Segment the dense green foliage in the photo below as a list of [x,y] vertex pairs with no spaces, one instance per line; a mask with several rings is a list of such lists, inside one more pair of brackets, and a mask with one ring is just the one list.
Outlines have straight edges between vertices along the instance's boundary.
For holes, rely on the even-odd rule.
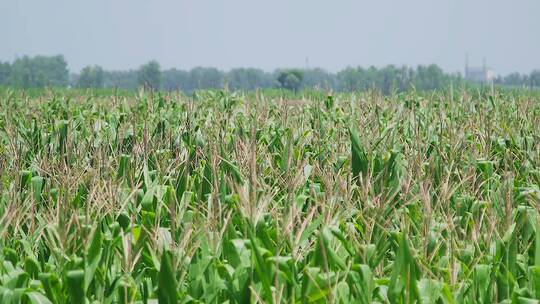
[[501,76],[495,78],[494,82],[497,84],[509,86],[520,87],[530,87],[528,88],[536,87],[540,87],[540,70],[534,70],[529,74],[512,73],[503,77]]
[[192,100],[182,96],[160,94],[73,96],[45,92],[31,99],[26,92],[6,92],[0,98],[0,303],[174,303],[500,303],[537,303],[540,299],[540,226],[538,208],[540,201],[540,97],[523,93],[436,92],[428,95],[410,94],[385,97],[376,93],[325,95],[302,100],[221,92],[198,92]]
[[69,77],[69,72],[67,68],[67,64],[63,56],[59,55],[57,56],[40,56],[30,57],[26,56],[17,59],[12,63],[0,63],[0,85],[22,88],[41,88],[46,86],[53,87],[63,87],[68,85]]
[[2,85],[6,85],[9,83],[9,79],[11,72],[11,66],[9,63],[5,62],[0,62],[0,86]]
[[77,80],[77,87],[82,88],[103,88],[104,84],[104,71],[101,67],[97,66],[88,66],[83,68]]
[[[225,72],[215,68],[197,67],[187,71],[175,69],[162,70],[162,84],[159,88],[168,91],[179,90],[190,94],[196,90],[228,88],[232,90],[241,90],[246,91],[258,89],[279,88],[295,91],[302,89],[321,89],[348,92],[376,89],[387,95],[396,92],[403,92],[414,88],[419,91],[447,88],[453,85],[459,86],[464,83],[460,76],[448,74],[435,65],[425,66],[419,66],[415,68],[390,66],[379,69],[373,66],[366,70],[360,67],[353,68],[349,67],[337,73],[331,73],[319,68],[311,69],[278,69],[273,72],[266,72],[260,69],[246,68],[238,68]],[[121,74],[116,73],[109,75],[105,75],[105,87],[118,87],[126,89],[134,89],[138,86],[137,82],[129,81],[141,72],[131,71]],[[121,75],[126,81],[122,83],[111,77]]]
[[281,88],[294,91],[296,92],[300,87],[302,84],[304,75],[302,71],[297,69],[292,69],[288,70],[280,71],[278,75],[277,80]]
[[261,88],[269,88],[274,86],[274,77],[268,73],[265,73],[263,70],[251,68],[237,68],[229,71],[226,76],[227,82],[230,89],[237,90],[255,90]]
[[294,91],[302,89],[321,89],[337,91],[359,91],[371,89],[377,89],[386,94],[406,91],[413,88],[417,90],[427,90],[447,88],[453,85],[459,86],[463,81],[460,76],[444,73],[437,65],[420,66],[416,68],[388,66],[383,68],[372,67],[368,69],[349,67],[337,73],[331,73],[319,68],[309,69],[279,69],[269,72],[253,68],[236,68],[226,72],[210,67],[196,67],[188,71],[173,68],[162,71],[157,61],[151,61],[135,70],[119,71],[107,71],[98,66],[87,66],[78,74],[69,75],[67,64],[62,56],[43,56],[29,57],[25,56],[10,63],[0,63],[0,86],[24,88],[61,87],[96,88],[117,88],[129,90],[136,90],[142,86],[156,90],[175,91],[179,90],[190,94],[197,90],[229,88],[229,89],[247,91],[259,89],[282,88]]
[[157,90],[161,88],[162,76],[161,71],[161,67],[157,61],[151,61],[141,66],[137,72],[137,78],[139,87],[144,87],[150,89]]
[[[390,65],[381,68],[371,67],[366,69],[361,67],[348,67],[336,73],[329,72],[319,68],[293,69],[278,69],[272,72],[266,72],[260,69],[250,68],[235,68],[228,71],[223,71],[209,67],[197,67],[190,70],[168,69],[162,71],[157,61],[151,61],[136,70],[118,71],[107,71],[98,66],[87,66],[78,74],[68,75],[67,64],[62,56],[42,56],[30,57],[26,56],[12,62],[0,62],[0,86],[8,86],[24,88],[63,87],[67,86],[83,88],[117,88],[129,90],[135,90],[142,86],[168,91],[182,91],[190,94],[196,90],[228,88],[232,90],[248,91],[257,89],[280,88],[296,91],[300,89],[321,89],[345,92],[362,91],[376,89],[385,94],[408,91],[413,88],[419,91],[439,89],[446,89],[452,86],[460,87],[465,81],[457,74],[448,74],[436,65],[412,67]],[[493,83],[499,86],[540,88],[540,70],[535,70],[528,74],[513,73],[506,76],[497,76]]]

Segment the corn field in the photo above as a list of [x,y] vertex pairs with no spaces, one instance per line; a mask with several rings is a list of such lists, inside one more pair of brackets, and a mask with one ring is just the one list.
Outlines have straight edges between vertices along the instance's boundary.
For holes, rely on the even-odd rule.
[[45,92],[31,97],[22,91],[2,91],[0,98],[0,303],[540,303],[540,97],[534,93],[454,91],[384,96],[373,92],[310,96],[293,100],[277,94],[206,91],[190,96],[152,93],[67,96],[66,92]]

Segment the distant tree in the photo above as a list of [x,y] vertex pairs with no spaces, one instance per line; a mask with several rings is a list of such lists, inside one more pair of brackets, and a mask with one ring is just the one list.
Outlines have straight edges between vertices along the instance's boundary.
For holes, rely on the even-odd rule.
[[104,87],[109,88],[117,88],[126,89],[130,90],[138,88],[138,71],[134,70],[130,70],[126,71],[104,71]]
[[9,83],[14,86],[27,88],[48,86],[59,87],[65,86],[68,84],[69,76],[69,72],[67,68],[67,64],[63,56],[59,55],[57,56],[37,56],[32,58],[27,56],[15,60],[11,67],[11,70]]
[[352,67],[348,67],[338,72],[337,76],[336,76],[338,80],[338,86],[339,90],[351,92],[352,91],[360,89],[361,84],[358,82],[360,82],[360,78],[358,74],[358,70]]
[[248,68],[237,68],[229,71],[226,76],[227,82],[230,89],[237,90],[254,90],[260,88],[264,88],[271,87],[272,83],[272,78],[271,74],[265,73],[262,69]]
[[160,89],[161,85],[162,77],[161,69],[159,63],[156,61],[150,61],[140,67],[137,73],[137,77],[139,86],[144,86],[144,87],[156,90]]
[[46,73],[48,79],[47,84],[49,86],[55,86],[62,87],[67,86],[69,78],[69,72],[65,58],[61,55],[56,56],[48,57],[41,57],[45,60],[44,68],[50,72]]
[[4,85],[8,85],[8,83],[10,76],[11,71],[11,67],[10,63],[6,62],[5,63],[1,62],[0,63],[0,86]]
[[215,68],[203,67],[195,67],[190,72],[190,87],[190,91],[201,89],[222,88],[223,86],[225,76],[223,72]]
[[312,88],[333,89],[336,83],[336,78],[334,74],[328,72],[323,69],[319,68],[315,68],[311,69],[307,69],[303,71],[303,86],[307,88]]
[[[400,67],[390,65],[382,68],[370,67],[366,69],[359,67],[348,67],[335,74],[319,68],[301,70],[295,69],[277,70],[271,73],[252,68],[241,68],[233,69],[226,73],[215,68],[197,67],[189,71],[170,69],[162,72],[157,61],[151,61],[141,66],[138,70],[118,71],[105,71],[99,66],[86,66],[79,75],[69,74],[64,56],[39,56],[31,57],[25,56],[16,60],[12,64],[0,62],[0,85],[9,85],[17,87],[65,86],[68,84],[82,88],[97,87],[136,89],[139,85],[154,89],[181,90],[190,93],[199,89],[223,88],[225,83],[233,90],[254,90],[259,88],[278,87],[294,91],[304,88],[319,88],[349,91],[377,89],[386,94],[395,91],[402,92],[413,86],[419,90],[431,90],[445,87],[452,82],[461,83],[460,75],[447,74],[437,65],[419,66],[415,69],[404,66]],[[517,86],[540,86],[540,71],[535,71],[530,74],[516,73],[494,79],[497,84]]]
[[291,90],[296,92],[300,87],[302,85],[303,79],[303,73],[301,70],[295,69],[289,69],[291,70],[286,70],[279,72],[277,79],[278,82],[281,88]]
[[97,66],[87,66],[82,69],[80,76],[77,81],[77,87],[84,88],[102,88],[104,85],[104,71],[101,67]]
[[421,65],[417,67],[416,73],[416,77],[414,83],[416,88],[420,90],[431,90],[441,88],[446,84],[445,80],[446,76],[441,68],[433,64],[434,65],[424,66]]
[[391,93],[393,91],[398,89],[398,80],[399,70],[393,65],[389,65],[379,70],[379,76],[378,87],[382,93],[387,94]]
[[365,70],[361,68],[359,68],[360,74],[362,78],[362,82],[361,82],[363,85],[362,90],[375,89],[379,88],[380,75],[380,71],[374,66],[370,66],[369,68]]
[[336,78],[337,83],[336,87],[340,90],[345,91],[349,91],[375,89],[380,90],[383,94],[388,94],[395,91],[400,92],[408,90],[413,86],[420,90],[429,90],[442,88],[453,82],[457,84],[461,81],[460,75],[446,74],[441,68],[436,65],[424,66],[419,66],[415,69],[406,66],[398,67],[391,65],[379,69],[372,66],[367,69],[349,67],[337,73]]
[[183,70],[173,69],[175,68],[163,71],[163,89],[168,91],[172,91],[181,90],[185,91],[190,81],[189,72]]
[[529,86],[532,87],[540,87],[540,70],[534,70],[529,76]]
[[521,86],[526,84],[525,82],[527,77],[525,75],[521,75],[520,73],[515,72],[505,76],[504,78],[500,79],[498,83],[500,83],[506,85],[517,86]]

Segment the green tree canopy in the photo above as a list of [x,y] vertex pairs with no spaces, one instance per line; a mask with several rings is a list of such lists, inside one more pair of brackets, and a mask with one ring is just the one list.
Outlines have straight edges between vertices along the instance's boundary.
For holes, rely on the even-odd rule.
[[143,86],[151,89],[156,90],[160,89],[162,80],[162,75],[160,66],[157,61],[153,60],[145,64],[140,67],[137,73],[137,77],[139,86]]
[[8,83],[10,75],[11,67],[10,63],[6,62],[0,62],[0,86],[3,85],[8,85]]
[[540,87],[540,70],[535,70],[530,74],[529,79],[529,85],[532,87]]
[[323,69],[319,68],[315,68],[311,69],[307,69],[303,70],[303,87],[308,88],[330,89],[334,88],[336,84],[335,77],[330,73]]
[[99,66],[85,66],[82,70],[80,75],[77,81],[77,87],[84,88],[102,88],[104,84],[104,70]]
[[163,89],[168,91],[185,90],[189,81],[189,72],[173,68],[168,70],[163,71]]
[[223,87],[224,77],[224,73],[217,69],[212,67],[194,67],[190,72],[190,91],[201,89],[215,88],[219,88]]
[[56,56],[39,56],[31,57],[25,56],[14,61],[10,69],[9,84],[18,87],[28,88],[45,87],[45,86],[60,87],[66,86],[68,82],[69,72],[67,68],[67,64],[63,56],[60,55]]
[[288,89],[288,90],[297,91],[300,87],[302,84],[303,80],[303,76],[304,76],[302,71],[297,69],[289,69],[291,70],[286,70],[279,72],[277,79],[278,82],[281,88]]
[[273,81],[272,76],[260,69],[250,68],[237,68],[233,69],[227,73],[227,80],[229,88],[236,90],[254,90],[259,88],[270,87]]

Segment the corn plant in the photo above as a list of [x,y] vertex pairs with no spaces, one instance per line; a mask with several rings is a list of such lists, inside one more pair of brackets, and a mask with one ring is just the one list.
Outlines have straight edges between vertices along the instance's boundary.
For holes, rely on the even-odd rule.
[[540,303],[540,132],[540,97],[528,92],[483,92],[465,91],[410,93],[386,96],[373,92],[304,96],[294,100],[272,93],[197,92],[194,96],[152,93],[97,95],[47,91],[30,97],[23,91],[2,91],[0,95],[0,303]]

